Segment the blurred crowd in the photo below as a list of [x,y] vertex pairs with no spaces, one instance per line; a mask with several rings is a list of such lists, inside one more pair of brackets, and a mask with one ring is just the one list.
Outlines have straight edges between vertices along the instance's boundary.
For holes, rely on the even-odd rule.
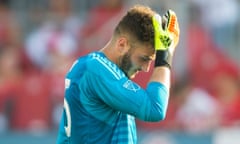
[[[22,16],[14,5],[17,0],[0,0],[0,132],[13,131],[49,131],[57,129],[62,109],[64,93],[64,78],[66,73],[75,59],[80,56],[92,51],[98,50],[107,42],[111,35],[116,24],[126,11],[131,5],[140,2],[136,1],[129,2],[122,0],[101,0],[95,4],[94,1],[86,1],[86,6],[84,10],[75,11],[74,6],[77,2],[76,0],[45,0],[42,7],[36,2],[35,7],[27,6],[28,10],[24,11],[26,14]],[[240,33],[239,1],[235,0],[213,0],[209,1],[203,0],[185,0],[183,3],[176,0],[152,0],[144,3],[161,13],[170,8],[174,9],[179,16],[181,31],[180,43],[176,55],[178,55],[174,61],[175,68],[181,66],[179,70],[173,70],[172,86],[170,96],[168,112],[165,120],[159,123],[146,123],[138,120],[137,123],[140,129],[145,130],[183,130],[193,132],[202,132],[211,131],[223,127],[233,127],[240,126],[240,77],[239,72],[240,60],[237,56],[240,54],[239,31]],[[151,73],[141,73],[133,80],[143,87],[145,87]]]

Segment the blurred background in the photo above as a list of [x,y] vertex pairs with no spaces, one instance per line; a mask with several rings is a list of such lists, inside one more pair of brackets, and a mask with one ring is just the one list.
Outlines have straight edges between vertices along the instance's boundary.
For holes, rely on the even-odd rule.
[[[139,144],[240,144],[240,79],[239,75],[240,61],[240,0],[134,0],[130,1],[122,0],[0,0],[0,144],[46,144],[55,143],[59,121],[61,116],[64,93],[64,76],[76,58],[89,52],[97,50],[103,47],[110,37],[115,26],[129,7],[135,4],[142,4],[147,5],[162,15],[168,9],[172,9],[177,13],[181,29],[180,42],[174,58],[172,74],[172,84],[166,120],[159,123],[148,123],[137,120]],[[133,80],[143,87],[146,86],[150,73],[141,73]]]

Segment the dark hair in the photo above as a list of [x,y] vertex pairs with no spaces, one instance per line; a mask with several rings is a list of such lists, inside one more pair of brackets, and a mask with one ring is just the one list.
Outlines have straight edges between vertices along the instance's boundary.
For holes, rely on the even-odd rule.
[[155,13],[151,8],[141,5],[136,5],[127,12],[127,13],[121,20],[115,29],[114,33],[117,34],[128,34],[131,38],[132,40],[143,43],[144,44],[151,45],[153,48],[154,44],[154,31],[152,22],[152,18]]

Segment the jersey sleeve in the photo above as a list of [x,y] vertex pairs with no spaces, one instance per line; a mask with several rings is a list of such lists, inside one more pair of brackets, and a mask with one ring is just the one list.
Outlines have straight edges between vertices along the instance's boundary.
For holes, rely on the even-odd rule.
[[156,82],[150,82],[146,89],[141,88],[138,84],[130,80],[125,76],[120,76],[115,70],[98,63],[93,65],[95,67],[91,67],[87,77],[89,85],[91,85],[91,88],[101,100],[109,106],[116,110],[126,113],[130,114],[142,120],[147,121],[157,121],[161,120],[165,118],[168,102],[169,95],[167,89],[163,84]]

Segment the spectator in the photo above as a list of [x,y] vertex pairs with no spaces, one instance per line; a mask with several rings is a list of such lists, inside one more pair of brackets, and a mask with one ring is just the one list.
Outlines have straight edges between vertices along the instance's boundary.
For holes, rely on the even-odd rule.
[[[50,0],[52,1],[49,1],[50,5],[49,14],[48,12],[49,19],[45,20],[41,26],[29,34],[26,40],[25,46],[27,55],[33,63],[41,69],[45,69],[45,68],[50,66],[49,62],[51,61],[52,54],[57,51],[64,55],[69,55],[73,56],[74,52],[76,50],[78,43],[76,40],[76,32],[80,27],[80,21],[78,17],[73,16],[72,12],[71,14],[70,2],[66,0],[62,0],[58,1],[54,0]],[[58,45],[57,49],[53,47],[53,43],[58,43]],[[54,42],[57,41],[59,42]],[[65,46],[68,45],[67,47]]]
[[48,83],[49,78],[45,75],[42,73],[38,71],[30,71],[24,73],[24,77],[18,82],[22,83],[18,86],[17,97],[15,97],[15,107],[12,119],[13,126],[13,130],[19,130],[27,132],[29,131],[36,132],[41,132],[49,130],[51,127],[51,102],[49,96],[49,81]]
[[22,48],[21,38],[22,34],[21,28],[18,21],[17,21],[12,9],[11,9],[9,0],[1,0],[0,3],[0,121],[2,130],[9,130],[15,128],[15,120],[14,122],[15,115],[18,109],[17,105],[18,103],[18,99],[23,97],[20,96],[19,90],[23,83],[22,82],[24,75],[25,69],[27,65],[27,59],[24,58],[24,52]]
[[16,97],[18,96],[18,88],[21,83],[18,82],[22,79],[22,70],[20,66],[20,56],[19,49],[16,48],[8,45],[1,45],[0,48],[0,132],[8,130],[13,127],[12,126],[12,122],[13,112],[15,108]]
[[197,87],[191,82],[189,80],[191,79],[188,74],[188,79],[183,79],[183,81],[177,82],[176,82],[173,93],[175,100],[173,104],[175,105],[175,123],[177,129],[189,132],[200,133],[207,132],[211,131],[215,129],[219,126],[219,108],[218,101],[212,96],[204,89]]
[[212,77],[210,80],[211,84],[212,92],[216,97],[218,100],[220,105],[220,109],[219,111],[221,115],[221,126],[225,127],[238,126],[240,125],[240,115],[239,111],[240,107],[240,90],[239,71],[238,67],[229,61],[223,61],[219,66],[215,68],[215,69],[212,73]]
[[[77,46],[79,42],[77,40],[77,34],[78,30],[81,26],[81,20],[76,16],[72,12],[71,1],[65,0],[49,0],[49,9],[46,14],[46,18],[41,25],[34,30],[28,35],[26,40],[25,47],[26,53],[28,57],[37,68],[37,71],[33,70],[27,75],[25,84],[29,86],[28,82],[29,83],[38,83],[37,86],[36,91],[40,91],[38,93],[32,101],[39,101],[43,103],[41,104],[46,106],[44,108],[40,109],[36,107],[35,112],[39,111],[40,119],[35,113],[31,114],[37,119],[37,123],[41,126],[39,128],[48,129],[50,125],[53,126],[58,125],[60,117],[59,112],[61,112],[62,108],[60,110],[59,105],[63,106],[62,105],[62,100],[64,93],[64,77],[67,70],[75,57],[75,53],[77,50]],[[27,87],[24,88],[27,96],[26,97],[31,95]],[[47,112],[44,114],[41,112],[45,110]]]

